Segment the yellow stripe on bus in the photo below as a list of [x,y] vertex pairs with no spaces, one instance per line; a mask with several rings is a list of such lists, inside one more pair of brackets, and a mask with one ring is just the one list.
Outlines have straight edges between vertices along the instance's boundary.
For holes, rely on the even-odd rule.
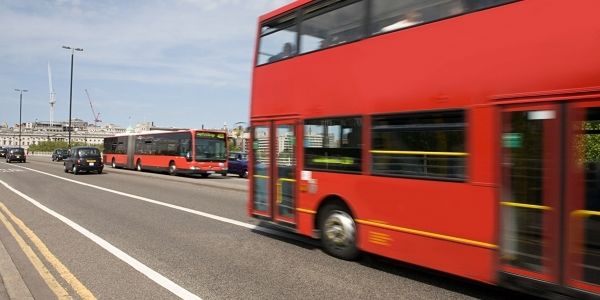
[[586,217],[595,216],[600,216],[600,211],[582,210],[576,210],[571,213],[572,216]]
[[285,178],[280,178],[277,180],[284,182],[296,182],[296,180],[295,179]]
[[461,238],[444,235],[440,234],[417,230],[396,226],[378,223],[364,220],[356,219],[357,223],[391,230],[401,232],[423,236],[438,239],[454,242],[475,246],[490,249],[496,249],[499,247],[493,244],[472,240]]
[[283,187],[283,182],[296,182],[296,180],[295,179],[287,178],[278,178],[278,181],[276,185],[277,189],[277,203],[281,204],[283,199],[283,192],[282,185]]
[[312,159],[312,163],[329,164],[351,165],[354,164],[354,159],[350,157],[322,157],[320,158],[316,158]]
[[271,178],[269,176],[259,175],[253,175],[253,177],[261,179],[267,179]]
[[552,210],[552,208],[548,206],[535,205],[519,203],[517,202],[501,202],[501,205],[506,206],[512,207],[527,208],[541,210]]
[[374,154],[387,154],[408,155],[420,155],[441,156],[468,156],[468,153],[464,152],[442,152],[420,151],[404,151],[382,150],[371,150],[370,152]]
[[317,212],[312,210],[300,208],[296,208],[296,211],[309,214],[316,214]]

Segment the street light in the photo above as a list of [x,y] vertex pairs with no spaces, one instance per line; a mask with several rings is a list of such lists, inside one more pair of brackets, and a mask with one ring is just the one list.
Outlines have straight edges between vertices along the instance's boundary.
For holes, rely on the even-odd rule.
[[75,48],[67,46],[62,46],[62,48],[66,49],[71,50],[71,71],[70,90],[70,94],[69,111],[69,115],[68,136],[68,146],[70,149],[71,145],[71,133],[72,127],[71,129],[72,109],[72,96],[73,76],[73,68],[74,52],[77,51],[83,51],[83,49],[81,48]]
[[16,91],[20,93],[19,113],[19,147],[21,147],[21,143],[22,125],[22,95],[24,92],[28,92],[28,90],[20,89],[13,89]]

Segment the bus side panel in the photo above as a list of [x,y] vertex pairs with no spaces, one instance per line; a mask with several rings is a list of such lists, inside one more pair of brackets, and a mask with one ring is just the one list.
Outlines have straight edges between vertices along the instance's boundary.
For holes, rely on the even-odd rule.
[[104,154],[103,157],[103,162],[106,164],[110,164],[112,160],[114,157],[114,155],[112,154]]
[[493,183],[498,182],[498,163],[500,138],[498,135],[499,129],[498,127],[499,121],[496,114],[496,110],[492,107],[477,107],[467,111],[468,116],[467,125],[467,150],[469,157],[467,164],[469,181],[474,184],[489,186],[493,186]]
[[358,233],[359,246],[361,250],[417,265],[456,275],[483,282],[492,284],[496,282],[495,273],[496,250],[477,247],[410,234],[359,224]]
[[175,157],[160,155],[144,155],[142,159],[144,167],[158,168],[162,168],[167,169],[169,164],[169,160],[174,160]]
[[[492,282],[494,277],[497,213],[495,202],[496,189],[494,188],[462,183],[387,177],[318,172],[312,171],[312,178],[315,185],[307,188],[307,192],[300,193],[298,208],[316,212],[323,198],[329,195],[335,195],[346,201],[359,227],[359,246],[362,250],[450,273],[456,274],[485,282]],[[314,224],[314,217],[309,213],[299,212],[298,232],[311,236],[310,226]]]
[[[119,155],[114,155],[115,163],[120,166],[127,166],[127,155],[125,154],[117,154]],[[110,164],[110,161],[109,162]]]

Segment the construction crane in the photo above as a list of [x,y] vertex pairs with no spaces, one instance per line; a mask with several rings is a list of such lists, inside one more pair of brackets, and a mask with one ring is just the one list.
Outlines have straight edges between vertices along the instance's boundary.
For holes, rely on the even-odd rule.
[[85,91],[85,92],[88,98],[93,115],[94,125],[96,128],[97,124],[98,123],[103,121],[100,118],[100,113],[98,113],[96,114],[93,106],[91,98],[86,88]]

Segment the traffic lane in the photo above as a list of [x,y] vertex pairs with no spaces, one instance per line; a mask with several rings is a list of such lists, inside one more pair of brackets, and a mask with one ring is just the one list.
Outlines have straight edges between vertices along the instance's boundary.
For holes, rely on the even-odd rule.
[[63,195],[63,201],[55,202],[46,194],[28,190],[52,204],[53,208],[99,235],[144,263],[202,297],[211,298],[235,298],[248,297],[265,298],[286,297],[291,298],[324,297],[337,299],[348,298],[396,298],[400,295],[405,295],[409,298],[462,298],[460,294],[453,291],[392,274],[382,272],[359,263],[338,260],[324,254],[311,243],[298,243],[256,233],[246,229],[174,210],[106,193],[97,193],[86,186],[79,189],[58,190],[57,194]]
[[[50,169],[45,170],[51,172],[53,168],[54,170],[53,174],[55,172],[59,175],[62,175],[62,173],[58,172],[55,171],[57,171],[55,167],[55,166],[50,165],[49,168]],[[123,185],[123,181],[117,179],[118,185]],[[144,180],[140,180],[139,184],[144,184],[148,181]],[[85,176],[77,176],[77,178],[82,178]],[[125,184],[125,186],[129,186],[131,184]],[[245,198],[240,201],[245,202]],[[142,188],[142,190],[146,190],[146,188]],[[151,192],[151,194],[156,194],[153,192]],[[204,190],[205,193],[206,191],[206,189],[202,189]],[[65,176],[68,178],[69,178],[69,176]],[[157,179],[161,179],[160,177]],[[223,203],[222,201],[219,203]],[[136,173],[134,172],[133,172],[134,174]],[[221,195],[221,193],[218,194]],[[129,171],[124,171],[127,172]],[[93,174],[92,176],[94,176]],[[135,178],[134,176],[133,178]],[[168,176],[167,178],[169,178]],[[153,184],[152,186],[154,186]],[[169,193],[168,191],[167,193]],[[244,216],[245,218],[245,215]]]
[[[56,170],[56,166],[49,166],[33,164],[14,166],[14,168],[24,167],[39,170],[53,175],[110,189],[154,199],[162,199],[161,201],[176,205],[247,222],[256,222],[247,216],[246,209],[247,193],[243,192],[197,185],[176,181],[167,181],[160,177],[131,176],[126,173],[87,174],[77,175],[62,173]],[[65,184],[69,181],[56,179],[55,183],[57,187]]]
[[[222,176],[218,174],[209,176],[208,178],[202,178],[198,175],[180,176],[169,176],[165,173],[151,172],[140,172],[133,170],[117,168],[116,169],[105,165],[104,171],[108,173],[119,173],[128,174],[133,176],[137,176],[158,178],[169,181],[175,181],[186,182],[206,186],[213,186],[241,190],[248,190],[248,180],[240,178],[236,175],[230,174],[227,176]],[[64,171],[64,166],[62,162],[53,162],[41,157],[33,157],[29,159],[31,163],[38,164],[42,164],[46,166],[60,166],[60,171]],[[57,168],[54,167],[47,169],[56,172]]]
[[[62,222],[39,209],[7,189],[0,185],[0,201],[4,203],[10,211],[25,223],[43,242],[54,255],[99,299],[176,299],[172,294],[109,253]],[[36,299],[49,299],[49,290],[24,255],[21,249],[17,247],[13,237],[7,234],[3,227],[1,237],[16,265]],[[53,268],[48,267],[50,271],[54,276],[69,292],[72,296],[76,294]],[[43,182],[44,178],[35,177],[36,182]],[[6,181],[4,176],[0,173],[0,180]]]

